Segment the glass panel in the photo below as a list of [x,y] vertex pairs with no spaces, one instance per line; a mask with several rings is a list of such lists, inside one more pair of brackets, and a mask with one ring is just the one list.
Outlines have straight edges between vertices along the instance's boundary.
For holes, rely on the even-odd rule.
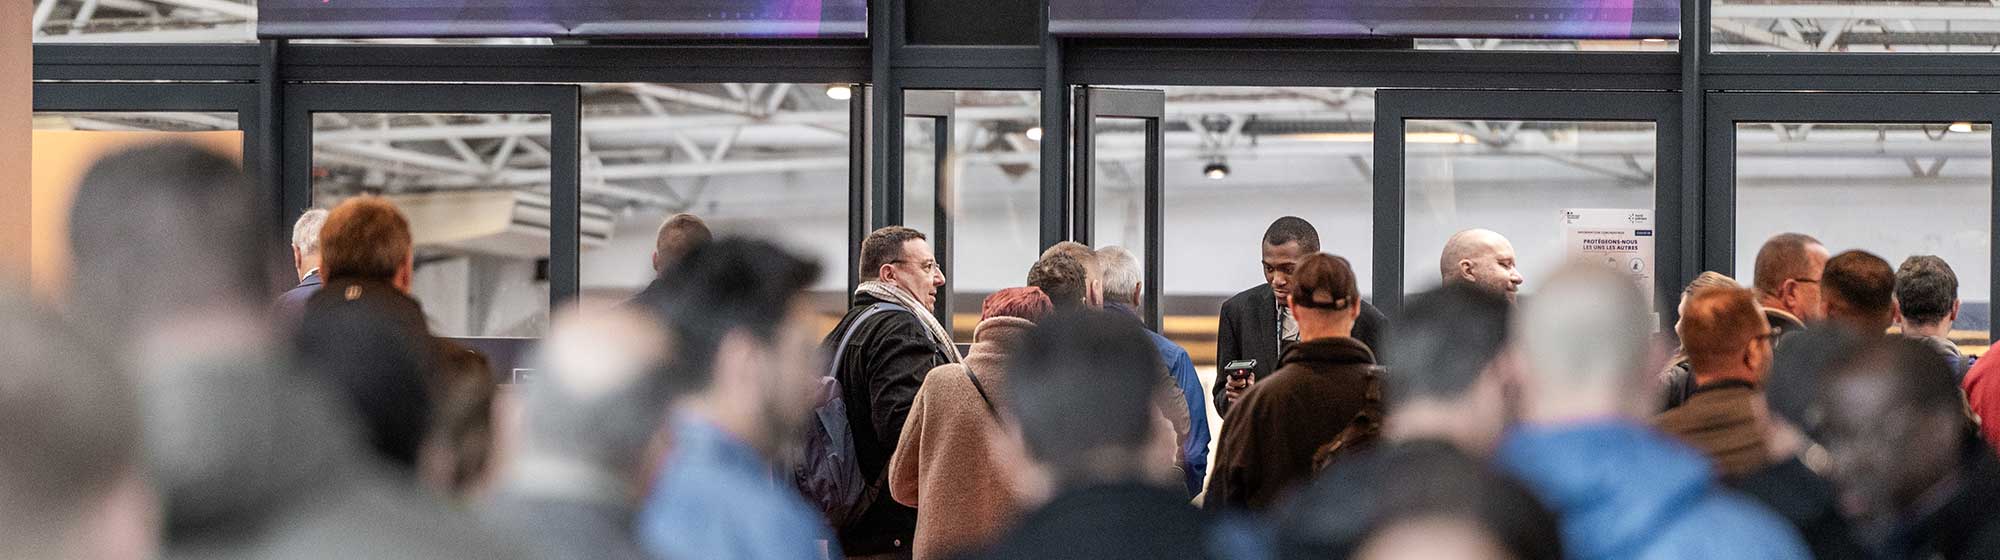
[[244,135],[238,129],[236,112],[206,113],[178,112],[38,112],[33,115],[29,177],[30,276],[32,293],[40,301],[60,301],[69,283],[69,217],[74,191],[91,165],[105,154],[132,146],[171,140],[192,142],[219,153],[241,160]]
[[115,131],[192,132],[239,130],[238,115],[234,112],[36,112],[34,116],[34,130]]
[[936,178],[939,164],[936,143],[938,119],[930,117],[905,117],[904,122],[903,162],[904,167],[903,224],[929,235],[936,234]]
[[[1163,256],[1163,333],[1188,350],[1202,372],[1211,372],[1215,355],[1217,316],[1224,301],[1239,292],[1263,284],[1260,245],[1264,231],[1277,217],[1297,216],[1310,221],[1321,235],[1322,251],[1347,257],[1353,265],[1364,295],[1370,294],[1372,274],[1372,129],[1374,117],[1374,89],[1366,88],[1201,87],[1140,88],[1166,90]],[[1220,178],[1211,178],[1211,166],[1227,170]]]
[[1487,38],[1431,39],[1414,39],[1414,46],[1420,50],[1512,51],[1621,51],[1674,52],[1678,50],[1678,40],[1672,39],[1577,40],[1567,39],[1509,39]]
[[1834,253],[1854,248],[1871,252],[1897,265],[1911,255],[1937,255],[1949,263],[1958,277],[1962,306],[1953,338],[1983,351],[1991,325],[1991,124],[1985,123],[1875,124],[1741,123],[1736,127],[1736,268],[1739,281],[1750,285],[1756,252],[1768,237],[1783,232],[1802,232],[1818,238]]
[[651,262],[659,226],[672,214],[687,212],[702,217],[715,235],[745,235],[770,240],[821,262],[822,276],[811,292],[812,304],[830,330],[845,310],[848,271],[855,265],[847,253],[848,107],[851,90],[825,84],[628,84],[584,84],[582,194],[585,212],[580,278],[585,308],[598,308],[624,301],[654,278]]
[[[390,198],[409,219],[416,247],[412,295],[421,302],[436,335],[537,337],[547,332],[549,305],[547,261],[549,257],[549,117],[542,114],[429,114],[319,113],[313,114],[313,206],[328,209],[349,197],[372,193]],[[607,213],[600,207],[585,209],[585,224]]]
[[1040,151],[1040,97],[1038,92],[1008,91],[962,91],[957,93],[952,170],[954,177],[953,243],[952,276],[955,341],[970,342],[983,298],[1000,289],[1024,285],[1028,271],[1040,254],[1039,223]]
[[257,11],[255,0],[16,0],[34,2],[35,8],[29,28],[34,30],[33,41],[37,43],[219,43],[254,42]]
[[1437,263],[1446,241],[1457,232],[1473,228],[1490,229],[1508,237],[1516,251],[1518,270],[1525,280],[1520,293],[1530,296],[1541,281],[1566,261],[1564,209],[1654,210],[1657,125],[1650,122],[1604,122],[1409,120],[1405,128],[1405,292],[1414,293],[1440,286],[1442,279]]
[[1951,52],[1990,53],[2000,49],[2000,5],[1984,2],[1911,2],[1900,0],[1852,0],[1837,2],[1791,0],[1775,2],[1754,0],[1716,1],[1711,3],[1712,29],[1711,49],[1717,52],[1819,52],[1928,53]]
[[1114,118],[1095,118],[1093,125],[1093,145],[1096,164],[1094,171],[1092,205],[1093,209],[1092,240],[1097,247],[1116,245],[1127,249],[1143,267],[1146,261],[1145,198],[1146,165],[1145,150],[1145,121],[1140,119]]

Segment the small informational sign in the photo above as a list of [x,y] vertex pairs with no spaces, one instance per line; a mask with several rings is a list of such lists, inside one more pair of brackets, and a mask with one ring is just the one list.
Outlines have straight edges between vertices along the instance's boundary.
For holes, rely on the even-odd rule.
[[1651,306],[1655,270],[1654,263],[1655,232],[1652,211],[1648,209],[1564,209],[1562,213],[1563,238],[1567,258],[1572,261],[1599,262],[1630,275]]

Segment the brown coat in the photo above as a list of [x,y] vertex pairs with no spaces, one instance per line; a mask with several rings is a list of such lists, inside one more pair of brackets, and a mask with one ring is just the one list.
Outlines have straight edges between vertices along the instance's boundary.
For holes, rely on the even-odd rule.
[[1328,443],[1353,421],[1366,403],[1366,378],[1375,361],[1371,350],[1357,339],[1344,337],[1303,341],[1286,350],[1277,372],[1253,385],[1227,413],[1204,504],[1211,509],[1235,507],[1260,511],[1270,508],[1294,487],[1311,479],[1315,452]]
[[1755,472],[1770,463],[1762,424],[1758,421],[1754,408],[1760,395],[1757,389],[1745,383],[1703,386],[1682,405],[1657,415],[1653,422],[1658,428],[1700,451],[1712,461],[1719,476],[1725,479],[1735,479]]
[[911,550],[916,560],[948,557],[987,545],[1012,523],[1021,508],[1002,467],[993,461],[988,441],[1000,434],[999,426],[966,372],[970,368],[996,407],[1002,406],[1008,358],[1034,323],[1013,317],[995,317],[981,322],[975,330],[974,343],[962,364],[946,364],[929,372],[913,402],[896,451],[889,463],[889,490],[896,501],[917,509],[917,525]]

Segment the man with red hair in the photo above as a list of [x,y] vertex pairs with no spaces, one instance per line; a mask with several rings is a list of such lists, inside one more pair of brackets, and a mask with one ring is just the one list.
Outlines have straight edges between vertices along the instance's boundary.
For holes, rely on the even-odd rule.
[[1703,452],[1725,478],[1737,478],[1754,472],[1769,462],[1762,430],[1755,411],[1762,379],[1772,363],[1772,332],[1750,290],[1731,287],[1699,288],[1688,296],[1680,323],[1683,343],[1692,369],[1695,388],[1685,404],[1655,416],[1654,424]]

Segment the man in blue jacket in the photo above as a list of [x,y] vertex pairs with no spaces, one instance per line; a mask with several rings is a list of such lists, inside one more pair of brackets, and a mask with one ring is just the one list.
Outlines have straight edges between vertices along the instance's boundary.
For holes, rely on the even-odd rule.
[[[1186,483],[1191,494],[1199,494],[1202,489],[1208,462],[1209,445],[1211,438],[1208,421],[1208,408],[1202,385],[1187,351],[1160,333],[1148,330],[1147,334],[1158,351],[1175,384],[1183,395],[1190,419],[1189,435],[1182,444],[1181,454]],[[1106,308],[1134,318],[1141,318],[1143,286],[1143,275],[1137,259],[1127,250],[1118,246],[1107,246],[1097,250],[1096,254],[1104,280],[1104,299]]]
[[1808,557],[1793,527],[1768,511],[1718,484],[1714,470],[1702,455],[1653,430],[1640,421],[1656,407],[1655,391],[1647,390],[1650,319],[1642,298],[1628,277],[1605,268],[1577,263],[1544,283],[1541,294],[1521,311],[1517,329],[1528,372],[1522,386],[1522,424],[1501,443],[1497,460],[1532,488],[1562,519],[1565,557],[1576,560],[1713,558],[1790,560]]

